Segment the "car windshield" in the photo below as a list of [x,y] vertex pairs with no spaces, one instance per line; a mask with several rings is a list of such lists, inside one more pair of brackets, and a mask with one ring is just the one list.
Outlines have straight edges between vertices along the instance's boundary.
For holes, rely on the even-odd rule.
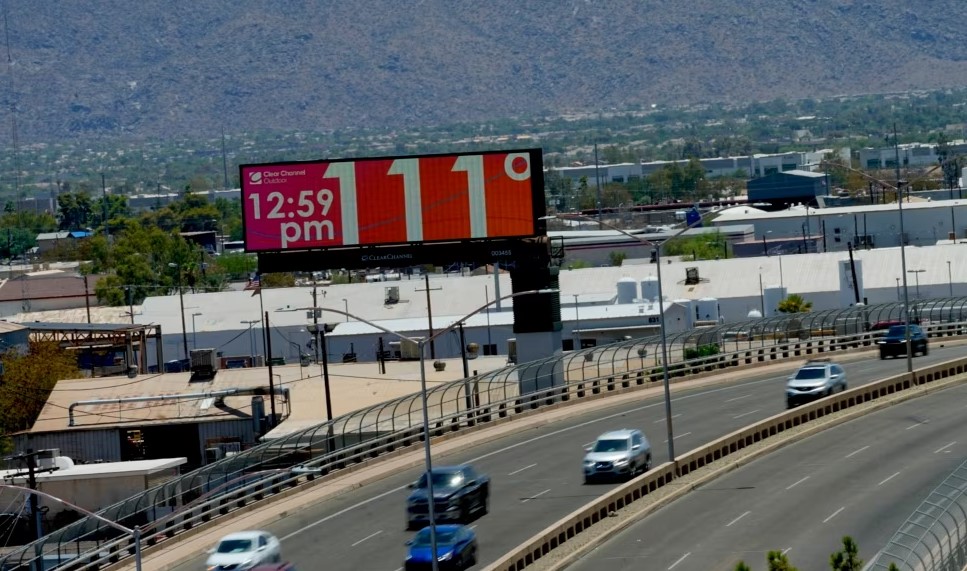
[[[431,543],[430,527],[425,527],[417,533],[413,540],[413,546],[429,546]],[[457,530],[442,530],[438,528],[436,531],[436,535],[437,543],[442,544],[452,543],[457,533]]]
[[825,377],[826,373],[824,368],[817,368],[806,368],[800,369],[797,373],[795,378],[799,380],[805,380],[820,379]]
[[593,452],[611,452],[624,451],[628,449],[628,440],[624,439],[604,439],[596,441]]
[[227,539],[220,542],[215,552],[228,554],[235,553],[244,553],[252,550],[252,541],[248,539]]
[[[434,471],[432,474],[433,478],[432,482],[434,487],[454,487],[458,486],[462,483],[463,477],[460,472],[438,472]],[[426,474],[424,474],[418,482],[418,487],[423,488],[427,487],[427,483]]]
[[[887,336],[894,337],[905,337],[906,333],[904,325],[894,325],[890,327],[887,333]],[[910,331],[913,333],[913,330]]]

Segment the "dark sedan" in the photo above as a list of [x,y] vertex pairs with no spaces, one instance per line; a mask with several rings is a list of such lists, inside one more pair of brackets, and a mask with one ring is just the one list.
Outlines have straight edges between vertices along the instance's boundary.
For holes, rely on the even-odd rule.
[[[892,325],[884,336],[877,341],[879,351],[880,359],[885,359],[889,356],[898,356],[907,354],[906,338],[907,333],[906,326],[902,325]],[[909,331],[911,350],[911,356],[915,356],[918,352],[923,355],[928,355],[928,343],[926,335],[919,325],[909,325]]]
[[[432,481],[434,500],[434,517],[437,523],[450,522],[466,523],[473,517],[486,514],[489,509],[489,477],[476,471],[472,466],[465,464],[458,466],[436,467],[432,469]],[[429,524],[427,475],[425,474],[415,483],[410,485],[412,491],[407,500],[407,529],[414,529]]]
[[[478,548],[475,533],[471,528],[461,525],[448,524],[435,526],[437,549],[437,568],[443,571],[462,571],[476,564]],[[431,528],[427,526],[417,533],[413,540],[407,542],[409,549],[404,564],[405,571],[415,571],[430,570],[432,566]]]

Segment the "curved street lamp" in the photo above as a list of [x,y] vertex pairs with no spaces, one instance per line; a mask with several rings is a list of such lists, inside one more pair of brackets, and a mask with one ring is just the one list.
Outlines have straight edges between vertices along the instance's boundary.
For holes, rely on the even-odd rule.
[[306,307],[281,309],[277,311],[323,311],[337,314],[352,318],[378,330],[407,342],[415,343],[418,347],[420,368],[422,419],[424,439],[425,472],[427,479],[427,500],[430,528],[432,571],[438,571],[437,545],[433,483],[432,478],[432,464],[426,379],[425,348],[438,338],[460,327],[470,318],[493,305],[505,300],[527,295],[559,293],[558,289],[538,289],[512,293],[490,301],[451,323],[448,327],[436,331],[424,338],[413,338],[392,330],[343,310],[321,307]]
[[[667,441],[669,461],[674,463],[675,459],[673,427],[670,391],[670,380],[668,368],[668,357],[667,340],[665,324],[664,299],[661,274],[661,245],[595,218],[581,214],[568,214],[564,215],[553,215],[541,217],[544,220],[554,219],[563,220],[574,219],[591,221],[627,236],[645,246],[654,246],[657,284],[658,288],[658,303],[659,313],[663,376]],[[681,230],[664,241],[666,242],[679,236],[701,222],[701,217],[699,219]]]

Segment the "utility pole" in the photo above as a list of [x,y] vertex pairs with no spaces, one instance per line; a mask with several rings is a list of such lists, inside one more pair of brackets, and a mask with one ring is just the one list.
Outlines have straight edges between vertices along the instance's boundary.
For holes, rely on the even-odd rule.
[[320,342],[318,325],[320,312],[317,302],[317,287],[314,281],[313,285],[312,294],[313,305],[312,303],[313,322],[315,326],[315,337],[314,341],[315,357],[316,362],[318,363],[320,359]]
[[[37,483],[36,476],[38,472],[42,473],[55,471],[57,467],[38,469],[36,459],[42,453],[47,451],[35,451],[32,449],[27,449],[25,453],[19,454],[7,459],[26,463],[27,472],[16,473],[8,476],[8,478],[13,479],[27,477],[28,487],[32,490],[37,490]],[[39,540],[43,537],[42,513],[40,508],[37,494],[30,494],[29,501],[30,512],[33,519],[34,526],[35,538]],[[43,571],[42,566],[38,559],[34,561],[36,571]]]
[[431,291],[442,290],[442,287],[430,288],[429,281],[429,273],[424,273],[425,281],[425,289],[421,290],[420,289],[414,290],[418,292],[422,291],[426,292],[428,319],[428,337],[431,338],[430,345],[430,355],[431,359],[436,359],[435,350],[435,343],[432,339],[434,333],[433,329],[431,300],[430,293]]

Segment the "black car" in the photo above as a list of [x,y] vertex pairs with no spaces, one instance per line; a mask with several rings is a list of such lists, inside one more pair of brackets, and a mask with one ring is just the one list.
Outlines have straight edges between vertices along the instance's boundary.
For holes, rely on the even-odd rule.
[[[436,523],[464,523],[476,516],[485,515],[489,510],[489,477],[476,471],[470,464],[455,466],[433,467],[432,472],[432,482],[434,498],[434,514]],[[427,474],[423,474],[420,480],[408,486],[413,490],[407,499],[407,529],[418,529],[430,523],[429,518],[427,496]]]
[[[877,341],[879,348],[880,359],[885,359],[889,356],[895,356],[906,355],[907,351],[906,344],[906,326],[901,324],[899,325],[892,325],[884,336]],[[915,356],[918,352],[923,355],[928,355],[928,343],[926,335],[919,325],[909,325],[909,332],[911,348],[911,356]]]

